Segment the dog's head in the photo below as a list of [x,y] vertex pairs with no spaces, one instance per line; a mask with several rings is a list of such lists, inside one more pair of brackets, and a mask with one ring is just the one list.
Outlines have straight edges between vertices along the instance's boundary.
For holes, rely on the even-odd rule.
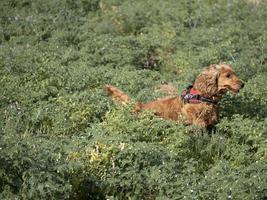
[[224,64],[220,63],[222,64],[217,64],[211,65],[203,70],[203,72],[197,76],[196,80],[194,84],[194,87],[199,90],[202,94],[210,97],[219,94],[223,94],[227,92],[228,91],[230,91],[234,93],[238,93],[240,89],[244,87],[244,82],[238,78],[230,65]]

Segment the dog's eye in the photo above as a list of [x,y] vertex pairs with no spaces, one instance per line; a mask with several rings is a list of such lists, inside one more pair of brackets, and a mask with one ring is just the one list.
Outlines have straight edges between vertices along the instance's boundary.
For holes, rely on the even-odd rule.
[[226,77],[229,78],[231,77],[231,74],[227,74]]

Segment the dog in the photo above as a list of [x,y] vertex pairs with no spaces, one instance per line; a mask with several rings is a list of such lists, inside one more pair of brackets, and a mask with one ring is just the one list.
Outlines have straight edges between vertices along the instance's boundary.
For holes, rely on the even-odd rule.
[[[142,110],[147,109],[152,110],[156,115],[166,119],[177,121],[187,125],[194,125],[200,128],[206,129],[212,126],[218,122],[218,103],[226,92],[230,91],[237,94],[244,86],[244,82],[238,78],[236,74],[230,65],[222,63],[219,64],[213,64],[206,68],[196,77],[195,82],[184,90],[180,96],[171,96],[145,103],[137,103],[134,112],[138,113]],[[106,85],[105,89],[109,96],[113,97],[113,100],[118,101],[124,105],[130,102],[129,96],[117,88],[111,85]]]

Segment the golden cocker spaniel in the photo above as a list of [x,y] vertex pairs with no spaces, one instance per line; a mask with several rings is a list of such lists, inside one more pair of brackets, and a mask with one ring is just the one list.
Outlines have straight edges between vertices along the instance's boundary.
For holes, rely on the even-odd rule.
[[[207,128],[207,127],[215,124],[218,120],[218,103],[227,91],[231,91],[234,93],[238,93],[240,89],[244,87],[244,82],[238,78],[230,65],[224,64],[213,64],[203,70],[197,77],[193,85],[184,90],[180,96],[167,97],[146,103],[136,103],[135,112],[139,112],[143,109],[151,109],[156,115],[166,119],[183,122],[185,124],[193,124],[201,128]],[[120,102],[125,105],[131,101],[127,95],[115,87],[110,85],[106,85],[105,89],[110,96],[115,100]]]

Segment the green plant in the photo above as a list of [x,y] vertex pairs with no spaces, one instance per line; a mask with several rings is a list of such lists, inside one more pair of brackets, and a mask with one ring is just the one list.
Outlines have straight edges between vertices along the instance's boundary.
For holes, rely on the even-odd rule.
[[[266,52],[266,2],[243,0],[234,1],[218,0],[214,1],[206,0],[170,0],[166,1],[154,0],[143,1],[119,0],[65,0],[61,1],[43,0],[6,0],[0,2],[0,174],[0,199],[172,199],[267,199],[267,189],[266,98],[267,57]],[[171,83],[177,86],[177,95],[206,65],[223,61],[232,64],[236,72],[245,82],[245,86],[238,95],[227,94],[220,103],[220,120],[211,134],[155,117],[151,112],[142,112],[138,115],[131,114],[136,102],[145,102],[165,95],[155,90],[159,84]],[[102,89],[105,84],[115,85],[127,93],[132,98],[132,104],[128,106],[118,105],[110,100]]]

